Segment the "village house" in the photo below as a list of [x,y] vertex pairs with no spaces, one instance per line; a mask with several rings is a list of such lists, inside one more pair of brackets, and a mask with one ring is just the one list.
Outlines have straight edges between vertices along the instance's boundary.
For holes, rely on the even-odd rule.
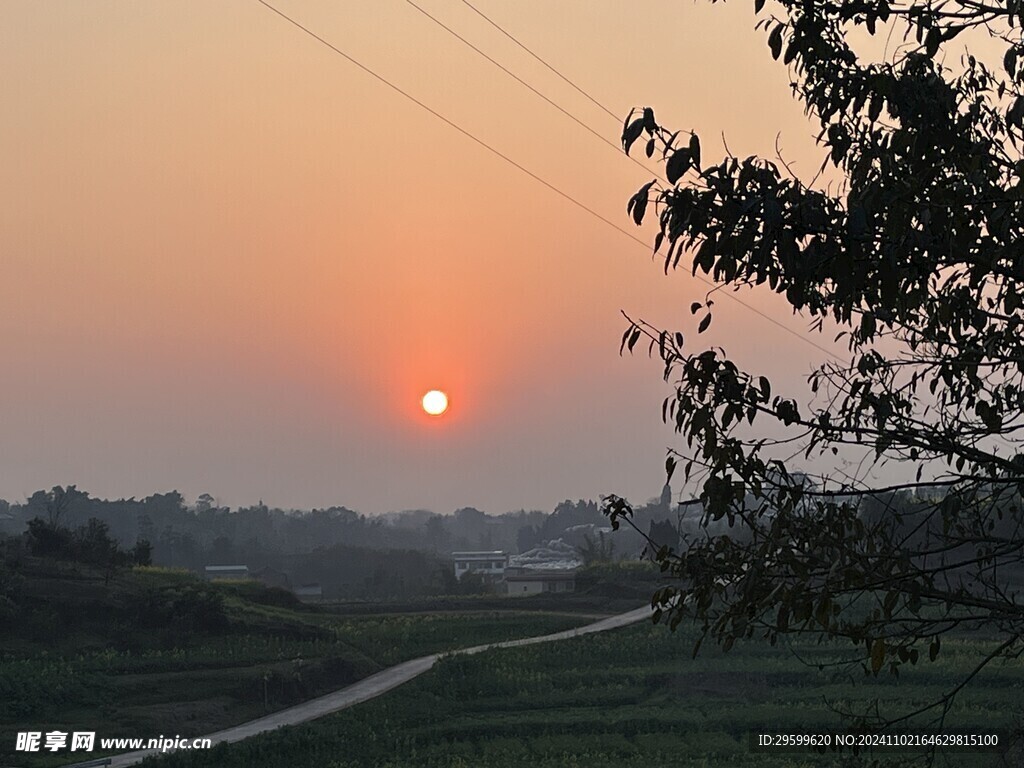
[[460,579],[468,573],[477,573],[483,576],[486,581],[497,581],[503,577],[508,563],[508,555],[502,551],[465,551],[452,553],[456,578]]
[[206,579],[210,581],[233,580],[244,580],[250,578],[250,572],[247,565],[207,565],[204,570],[204,575]]
[[576,571],[572,569],[547,570],[531,569],[509,569],[506,573],[504,578],[507,589],[507,594],[511,596],[525,596],[546,593],[562,593],[575,591],[575,581]]

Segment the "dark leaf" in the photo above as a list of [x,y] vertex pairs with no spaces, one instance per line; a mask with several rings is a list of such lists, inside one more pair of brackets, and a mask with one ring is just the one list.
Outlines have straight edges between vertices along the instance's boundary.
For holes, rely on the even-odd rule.
[[868,110],[869,119],[873,122],[877,121],[881,114],[881,111],[884,104],[884,98],[876,94],[872,94],[869,105]]
[[634,327],[631,333],[627,342],[627,349],[632,352],[636,344],[641,337],[642,333],[640,327]]
[[788,65],[794,61],[799,51],[798,41],[794,38],[792,38],[786,47],[785,54],[783,58],[784,64]]
[[644,107],[642,115],[642,119],[641,117],[643,127],[649,134],[653,135],[657,129],[657,123],[656,125],[653,109],[649,107]]
[[871,647],[870,658],[871,666],[871,670],[874,674],[878,673],[884,664],[886,652],[886,644],[884,639],[880,638],[875,640]]
[[633,330],[635,326],[631,325],[623,334],[621,340],[619,353],[622,354]]
[[1003,62],[1004,69],[1011,78],[1015,78],[1018,54],[1015,46],[1010,46],[1004,55]]
[[632,216],[636,225],[641,226],[649,200],[647,195],[639,192],[631,202],[632,204]]
[[627,206],[627,213],[631,213],[634,221],[638,225],[642,224],[649,198],[649,192],[655,181],[651,181],[643,186],[630,200]]
[[643,122],[643,118],[637,118],[625,128],[622,137],[622,143],[624,151],[628,154],[632,145],[640,136],[643,132],[644,128]]
[[1024,128],[1024,95],[1016,99],[1007,114],[1007,122],[1011,125],[1015,126],[1019,128]]
[[768,42],[772,55],[773,59],[778,60],[782,52],[783,38],[783,24],[777,24],[774,28],[769,36]]
[[694,167],[700,170],[701,166],[701,149],[699,137],[696,133],[692,133],[689,142],[689,153]]
[[669,158],[666,164],[666,176],[669,183],[674,185],[689,170],[692,165],[689,149],[676,149]]

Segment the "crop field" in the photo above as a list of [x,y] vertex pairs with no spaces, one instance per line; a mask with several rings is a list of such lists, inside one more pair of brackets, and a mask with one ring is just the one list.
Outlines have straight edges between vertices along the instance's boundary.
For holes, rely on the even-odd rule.
[[[973,666],[977,652],[991,642],[983,638],[949,639],[937,661],[904,669],[900,676],[839,678],[819,667],[850,648],[806,643],[774,648],[755,642],[737,644],[728,654],[709,647],[692,660],[693,637],[682,629],[674,636],[663,627],[643,625],[556,643],[444,658],[433,671],[379,698],[312,723],[204,752],[179,753],[152,761],[153,768],[224,768],[285,765],[297,768],[401,768],[463,766],[467,768],[691,766],[705,768],[732,766],[773,766],[780,768],[832,765],[846,759],[831,753],[754,754],[749,747],[750,732],[844,733],[844,722],[833,708],[861,707],[874,698],[893,715],[932,699]],[[1019,660],[987,669],[959,699],[945,718],[947,729],[1008,732],[1018,727],[1024,693],[1024,665]],[[998,764],[995,754],[939,754],[936,765],[962,766]],[[914,756],[904,753],[882,757],[889,765]]]
[[[17,731],[95,731],[98,737],[175,735],[202,735],[326,693],[405,659],[467,646],[559,631],[588,622],[588,618],[563,615],[490,611],[477,613],[342,617],[300,606],[283,606],[256,601],[267,597],[248,585],[210,586],[184,575],[154,571],[128,574],[104,591],[106,602],[94,604],[95,618],[85,614],[47,642],[32,642],[36,627],[22,627],[0,651],[0,766],[15,756],[19,766],[44,768],[68,763],[67,755],[11,753]],[[136,615],[125,616],[119,607],[137,593],[144,594],[150,607],[159,599],[179,607],[185,594],[196,602],[204,590],[221,594],[224,624],[215,632],[166,632],[163,626],[140,630]],[[82,582],[68,582],[82,590]]]

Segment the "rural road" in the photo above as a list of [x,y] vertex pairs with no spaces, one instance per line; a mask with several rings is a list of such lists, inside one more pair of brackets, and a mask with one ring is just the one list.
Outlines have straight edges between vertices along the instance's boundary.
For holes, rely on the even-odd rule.
[[[432,668],[440,657],[447,654],[433,654],[404,662],[383,670],[346,687],[303,703],[207,736],[214,744],[235,742],[282,727],[304,723],[347,708],[380,695],[422,674]],[[645,607],[613,616],[579,627],[546,635],[481,645],[449,652],[460,654],[472,654],[495,648],[508,648],[561,640],[613,629],[636,623],[651,616],[651,607]],[[159,754],[159,750],[139,750],[111,757],[110,768],[124,768],[135,765],[151,755]]]

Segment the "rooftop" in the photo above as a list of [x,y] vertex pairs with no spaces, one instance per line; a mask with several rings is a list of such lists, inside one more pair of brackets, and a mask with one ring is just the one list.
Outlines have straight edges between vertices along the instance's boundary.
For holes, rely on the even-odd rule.
[[531,569],[521,573],[506,573],[505,578],[505,582],[512,581],[574,581],[576,573],[575,570],[543,570]]
[[455,559],[487,559],[502,558],[506,557],[506,552],[498,550],[500,551],[473,551],[453,552],[451,556]]

